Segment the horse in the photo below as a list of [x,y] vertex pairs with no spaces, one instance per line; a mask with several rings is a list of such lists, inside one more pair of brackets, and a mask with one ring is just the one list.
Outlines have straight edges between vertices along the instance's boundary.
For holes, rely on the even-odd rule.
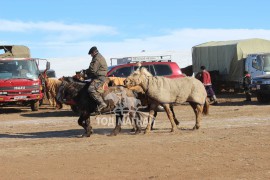
[[[209,111],[209,103],[207,99],[207,94],[205,89],[203,85],[200,81],[195,78],[191,77],[186,77],[171,79],[163,77],[158,77],[148,76],[148,71],[144,68],[140,68],[133,72],[125,81],[126,87],[130,87],[139,86],[143,89],[147,96],[153,101],[151,109],[155,108],[159,104],[163,105],[164,108],[171,123],[172,129],[171,127],[171,132],[174,132],[177,127],[175,121],[174,123],[173,114],[170,108],[170,104],[180,104],[185,102],[189,102],[195,114],[196,118],[196,122],[193,128],[194,130],[200,128],[200,123],[202,114],[208,115]],[[148,124],[146,128],[145,133],[150,132],[151,123],[151,119],[149,116],[148,120]]]
[[[108,87],[102,95],[103,98],[108,107],[101,111],[101,114],[108,113],[115,113],[116,117],[116,125],[114,129],[110,135],[117,135],[121,130],[121,124],[124,116],[123,111],[127,110],[130,117],[134,122],[135,134],[141,133],[141,128],[139,119],[141,118],[141,114],[137,111],[140,106],[140,100],[136,98],[135,94],[130,90],[123,87],[117,86],[112,87]],[[97,104],[95,100],[89,95],[88,90],[89,83],[77,82],[71,82],[63,81],[57,96],[59,101],[66,103],[65,99],[72,100],[76,105],[80,111],[80,116],[78,120],[78,124],[83,127],[85,131],[81,137],[89,137],[92,133],[92,127],[90,124],[90,115],[96,111]]]
[[46,73],[47,70],[45,70],[44,73],[41,74],[42,79],[44,79],[45,83],[45,92],[48,100],[51,106],[58,108],[56,109],[61,109],[63,107],[61,102],[59,102],[56,98],[57,93],[60,86],[62,82],[59,79],[55,78],[49,78]]

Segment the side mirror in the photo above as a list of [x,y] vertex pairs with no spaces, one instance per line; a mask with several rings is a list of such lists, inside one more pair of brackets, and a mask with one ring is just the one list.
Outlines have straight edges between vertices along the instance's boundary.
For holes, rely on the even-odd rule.
[[50,62],[47,61],[46,64],[46,70],[50,69]]

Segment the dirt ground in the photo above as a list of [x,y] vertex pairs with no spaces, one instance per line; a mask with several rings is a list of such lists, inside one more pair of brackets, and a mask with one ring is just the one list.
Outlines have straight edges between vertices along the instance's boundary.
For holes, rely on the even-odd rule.
[[[104,125],[104,120],[92,118],[92,125],[95,133],[89,138],[77,138],[84,131],[77,124],[78,117],[67,107],[61,110],[55,110],[47,105],[42,106],[39,112],[31,112],[29,108],[0,108],[0,179],[133,179],[264,179],[270,179],[270,129],[269,105],[260,105],[254,97],[252,102],[243,102],[244,98],[243,94],[235,95],[219,95],[219,105],[210,107],[210,115],[203,117],[200,130],[191,130],[195,122],[191,106],[183,105],[175,107],[176,115],[181,122],[178,131],[170,134],[170,124],[164,112],[160,112],[153,132],[146,135],[142,133],[138,135],[130,133],[130,125],[124,125],[121,134],[115,137],[106,136],[114,129],[112,125]],[[112,118],[108,114],[106,118]]]

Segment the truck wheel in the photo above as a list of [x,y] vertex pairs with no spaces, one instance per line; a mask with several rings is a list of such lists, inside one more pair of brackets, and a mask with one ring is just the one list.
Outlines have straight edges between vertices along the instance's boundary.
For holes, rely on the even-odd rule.
[[257,99],[259,103],[267,103],[269,100],[269,98],[261,93],[257,93]]
[[41,102],[37,101],[33,101],[35,102],[31,102],[31,110],[34,111],[38,111],[39,107],[39,103]]

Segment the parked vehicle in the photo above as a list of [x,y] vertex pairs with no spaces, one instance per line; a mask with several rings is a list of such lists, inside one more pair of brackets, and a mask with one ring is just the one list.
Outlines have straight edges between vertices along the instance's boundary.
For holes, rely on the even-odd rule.
[[109,67],[109,72],[108,70],[107,76],[124,77],[126,77],[133,73],[138,67],[137,63],[139,62],[143,65],[141,66],[144,67],[154,76],[162,76],[170,78],[173,78],[184,77],[177,63],[173,62],[172,63],[170,59],[166,60],[162,59],[146,60],[143,59],[150,59],[146,57],[141,57],[140,56],[141,60],[132,60],[134,59],[138,59],[138,57],[129,57],[126,59],[132,59],[125,64],[122,64]]
[[198,45],[192,48],[192,56],[193,70],[195,73],[200,71],[200,67],[204,65],[208,71],[214,73],[213,78],[213,85],[218,92],[222,89],[233,89],[237,92],[241,87],[244,71],[248,71],[252,79],[259,75],[262,75],[270,73],[270,61],[269,57],[270,47],[270,41],[261,39],[248,39],[246,40],[230,41],[226,41],[210,42]]
[[[169,78],[179,78],[184,77],[177,63],[173,62],[169,59],[164,60],[163,56],[146,56],[142,57],[132,57],[122,58],[127,60],[129,61],[121,61],[119,62],[124,62],[125,64],[116,65],[114,66],[110,66],[108,71],[107,76],[123,77],[127,77],[131,74],[138,68],[138,64],[136,63],[140,62],[141,63],[141,67],[145,67],[153,76],[163,76]],[[160,111],[164,111],[164,108],[160,105],[157,110]]]
[[256,94],[258,102],[262,103],[266,103],[270,102],[270,74],[265,74],[267,75],[256,76],[258,77],[253,78],[252,82],[252,86],[255,88],[256,92]]
[[[25,106],[30,105],[32,111],[37,111],[39,108],[39,101],[43,98],[42,85],[42,80],[40,79],[38,65],[40,61],[45,59],[30,58],[30,52],[28,47],[24,46],[18,46],[12,45],[6,46],[0,46],[0,49],[4,49],[5,53],[1,54],[0,55],[0,106],[20,105]],[[46,68],[49,68],[50,64],[47,60]]]

